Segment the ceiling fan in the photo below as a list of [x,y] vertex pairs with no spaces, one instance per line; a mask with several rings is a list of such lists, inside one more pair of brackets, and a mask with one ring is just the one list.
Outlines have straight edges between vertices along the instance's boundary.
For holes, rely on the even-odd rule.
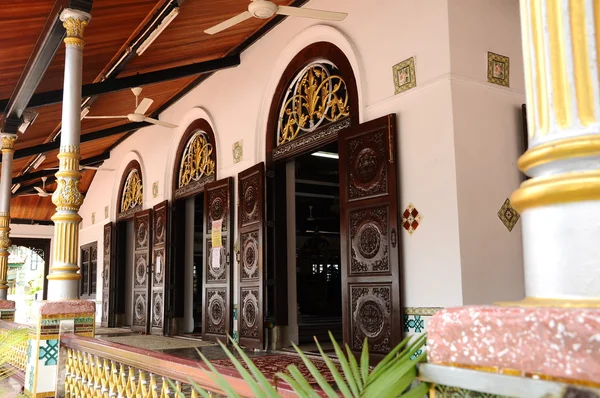
[[38,195],[41,197],[45,197],[50,196],[53,194],[51,193],[46,191],[45,186],[47,178],[47,177],[43,176],[45,177],[41,177],[43,184],[43,185],[41,188],[37,186],[34,186],[34,188],[37,192],[37,196]]
[[127,115],[115,116],[84,116],[83,119],[103,119],[124,118],[128,119],[133,122],[147,122],[169,128],[176,128],[179,126],[146,116],[145,113],[150,107],[154,100],[147,98],[143,98],[141,102],[138,103],[138,98],[141,93],[142,89],[141,87],[135,87],[130,89],[135,96],[135,104],[136,108],[133,112]]
[[[80,165],[79,168],[80,171],[86,170],[105,171],[113,171],[116,169],[108,168],[102,168],[94,166],[86,166]],[[51,167],[53,168],[48,168],[42,170],[57,170],[60,168],[58,167]]]
[[287,6],[280,6],[268,0],[252,0],[248,7],[248,10],[214,26],[204,31],[205,33],[213,35],[227,29],[252,17],[260,19],[267,19],[276,14],[325,20],[340,21],[344,19],[348,14],[346,13],[311,9]]

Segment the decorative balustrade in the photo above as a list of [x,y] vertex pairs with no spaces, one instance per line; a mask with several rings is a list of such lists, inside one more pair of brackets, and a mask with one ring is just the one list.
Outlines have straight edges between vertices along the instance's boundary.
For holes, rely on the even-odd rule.
[[[14,368],[18,374],[17,375],[20,379],[24,379],[27,360],[27,350],[28,342],[26,338],[18,342],[18,344],[11,344],[7,347],[8,351],[6,358],[6,362]],[[29,326],[7,321],[0,321],[0,335],[3,335],[14,329],[29,329]]]
[[[203,363],[142,349],[74,335],[62,335],[61,340],[60,366],[64,368],[64,376],[59,377],[58,396],[71,397],[91,397],[162,398],[183,396],[193,398],[201,396],[192,388],[192,382],[203,388],[213,397],[226,397],[225,392],[210,378],[210,372]],[[254,397],[251,389],[234,370],[226,368],[217,368],[222,376],[241,397]],[[279,392],[283,397],[296,395],[286,388],[279,388]],[[172,386],[168,381],[172,381]]]

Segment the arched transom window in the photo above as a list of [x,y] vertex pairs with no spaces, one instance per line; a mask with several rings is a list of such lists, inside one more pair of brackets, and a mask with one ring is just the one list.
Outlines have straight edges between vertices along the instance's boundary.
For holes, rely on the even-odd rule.
[[123,213],[142,205],[143,205],[143,186],[141,176],[138,169],[132,168],[128,173],[123,186],[120,205],[120,212]]
[[332,62],[325,60],[319,60],[309,64],[300,71],[291,82],[286,92],[280,109],[277,130],[277,146],[285,144],[295,139],[300,135],[311,132],[319,128],[348,116],[350,112],[348,101],[349,97],[344,79],[340,76],[338,68]]
[[182,188],[194,182],[197,182],[206,177],[214,175],[215,171],[215,162],[213,152],[213,147],[207,133],[201,130],[197,130],[191,136],[186,145],[181,158],[178,180],[178,188]]

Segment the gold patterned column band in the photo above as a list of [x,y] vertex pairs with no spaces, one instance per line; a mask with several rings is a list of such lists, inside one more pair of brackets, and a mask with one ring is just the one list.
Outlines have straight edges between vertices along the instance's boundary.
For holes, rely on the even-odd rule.
[[50,270],[49,280],[76,280],[80,279],[80,275],[76,273],[79,269],[77,263],[79,242],[79,224],[82,218],[75,212],[64,212],[58,211],[52,218],[55,224],[54,257],[53,265]]
[[78,211],[84,199],[79,190],[79,179],[81,175],[79,168],[79,160],[80,158],[79,147],[73,146],[62,146],[58,155],[59,161],[59,170],[56,174],[57,178],[57,187],[52,196],[52,202],[57,206],[57,210],[69,210]]
[[597,0],[570,0],[564,8],[564,2],[552,0],[521,0],[521,18],[528,111],[528,129],[533,146],[546,141],[578,135],[597,133],[600,119],[600,109],[598,77],[598,56],[600,41],[600,5]]
[[529,208],[565,203],[574,202],[596,200],[600,200],[600,170],[575,172],[532,179],[524,182],[519,189],[514,192],[510,198],[512,206],[520,213]]
[[83,48],[86,42],[83,39],[84,30],[88,23],[87,20],[80,19],[73,17],[68,17],[63,21],[63,25],[66,30],[66,37],[64,40],[65,44]]
[[519,158],[518,165],[521,170],[534,178],[523,183],[511,198],[512,205],[521,212],[529,208],[579,201],[600,200],[600,189],[588,184],[598,184],[600,173],[591,170],[597,163],[587,162],[588,158],[596,160],[600,158],[600,74],[597,60],[600,48],[600,2],[596,0],[572,0],[566,3],[553,0],[521,0],[521,21],[527,102],[529,143],[529,150]]
[[14,153],[14,144],[18,136],[14,135],[4,134],[2,136],[2,153],[7,153],[11,154]]
[[8,287],[7,282],[8,258],[9,254],[8,249],[11,243],[10,241],[9,234],[10,230],[9,226],[10,220],[9,213],[5,212],[0,212],[0,290],[7,290]]

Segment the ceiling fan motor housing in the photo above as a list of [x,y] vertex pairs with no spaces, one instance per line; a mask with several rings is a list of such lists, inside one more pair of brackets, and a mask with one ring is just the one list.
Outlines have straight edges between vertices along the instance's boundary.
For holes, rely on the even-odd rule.
[[255,0],[249,4],[248,11],[255,17],[261,19],[267,19],[274,15],[278,11],[278,6],[270,1],[266,0]]

